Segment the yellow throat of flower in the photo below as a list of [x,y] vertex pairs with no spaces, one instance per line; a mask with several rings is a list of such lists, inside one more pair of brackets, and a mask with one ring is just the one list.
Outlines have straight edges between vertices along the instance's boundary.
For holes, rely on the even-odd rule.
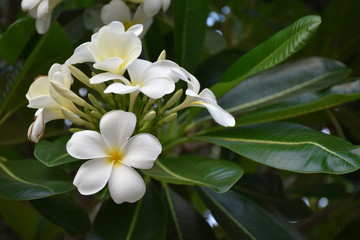
[[112,164],[120,164],[123,158],[123,153],[121,151],[117,150],[114,150],[114,149],[110,151],[108,155],[109,157],[108,156],[108,161]]

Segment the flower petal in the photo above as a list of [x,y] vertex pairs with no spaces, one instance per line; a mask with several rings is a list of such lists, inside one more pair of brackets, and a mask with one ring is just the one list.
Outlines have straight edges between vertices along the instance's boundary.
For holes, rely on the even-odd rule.
[[36,113],[37,114],[36,117],[35,121],[29,127],[27,135],[29,140],[35,143],[37,143],[42,136],[44,132],[45,128],[44,116],[43,109],[39,109]]
[[171,80],[167,78],[156,78],[152,79],[149,79],[144,82],[143,83],[143,87],[140,88],[140,91],[149,97],[153,99],[158,99],[162,97],[166,94],[168,94],[174,91],[175,87],[175,83]]
[[233,127],[235,124],[235,120],[233,116],[216,104],[212,104],[203,102],[203,103],[193,105],[196,106],[202,106],[206,108],[208,108],[207,109],[215,121],[219,124],[225,127]]
[[140,175],[133,169],[124,164],[115,164],[113,167],[110,178],[108,182],[109,191],[112,198],[115,202],[119,204],[125,202],[129,202],[131,203],[137,201],[142,198],[146,191],[146,187],[144,182]]
[[95,60],[93,56],[88,49],[90,42],[85,42],[76,48],[73,54],[65,63],[66,64],[74,64],[88,62],[94,62]]
[[134,131],[136,124],[136,117],[133,113],[120,110],[114,110],[105,114],[104,114],[100,121],[100,131],[105,141],[109,147],[114,148],[120,150],[125,142],[128,140]]
[[89,130],[74,133],[70,139],[67,143],[66,147],[67,151],[72,157],[80,159],[84,159],[103,158],[107,157],[107,152],[109,148],[104,141],[102,137],[98,132]]
[[40,3],[41,0],[22,0],[21,5],[22,10],[24,11],[28,11],[33,8]]
[[143,74],[144,72],[152,63],[146,60],[139,59],[135,59],[128,67],[127,70],[129,74],[130,78],[132,82],[133,83],[141,81],[144,77]]
[[121,83],[113,83],[107,87],[104,91],[104,93],[108,93],[125,94],[129,93],[139,90],[139,85],[135,86],[131,86],[125,85]]
[[147,15],[152,17],[153,16],[159,12],[162,4],[161,0],[144,0],[144,11]]
[[207,88],[203,89],[199,95],[206,103],[215,104],[217,104],[216,98],[212,91]]
[[112,58],[108,58],[100,62],[95,63],[93,66],[93,67],[97,69],[114,73],[119,73],[120,68],[122,64],[124,61],[122,58],[118,57],[110,57]]
[[132,137],[125,145],[122,150],[124,157],[122,162],[132,167],[143,169],[148,169],[152,167],[155,161],[158,157],[162,150],[162,147],[160,143],[157,138],[150,134],[143,133]]
[[96,84],[104,82],[111,80],[119,79],[120,80],[130,82],[127,79],[122,76],[118,74],[110,73],[101,73],[94,76],[89,80],[91,84]]
[[[133,32],[136,36],[140,36],[143,31],[146,31],[144,30],[146,25],[146,24],[150,24],[147,22],[152,22],[152,19],[146,19],[146,23],[145,21],[141,24],[137,24],[130,27],[127,31],[128,32]],[[134,21],[136,21],[135,18]],[[138,23],[140,23],[139,21]]]
[[113,166],[113,163],[112,163],[106,159],[101,158],[99,159],[94,159],[87,161],[83,164],[82,164],[77,173],[74,179],[73,184],[77,187],[79,192],[84,195],[90,195],[95,193],[99,191],[104,188],[110,177]]
[[101,10],[101,20],[105,23],[103,24],[108,24],[115,20],[120,22],[129,21],[131,20],[131,13],[129,7],[123,1],[119,0],[113,0],[108,4],[104,5],[102,9]]

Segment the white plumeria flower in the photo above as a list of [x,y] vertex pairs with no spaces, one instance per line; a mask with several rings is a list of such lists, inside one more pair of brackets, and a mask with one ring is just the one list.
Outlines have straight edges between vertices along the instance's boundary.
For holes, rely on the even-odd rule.
[[175,82],[177,79],[177,74],[176,76],[172,70],[179,69],[179,66],[175,63],[169,60],[163,60],[152,63],[148,61],[140,59],[136,59],[127,69],[131,80],[129,80],[122,76],[114,74],[108,73],[102,73],[97,75],[90,79],[90,83],[95,84],[103,82],[114,79],[120,79],[123,83],[116,82],[111,84],[107,87],[104,92],[108,93],[125,94],[135,92],[141,92],[147,96],[153,99],[157,99],[162,97],[166,94],[173,92],[175,88]]
[[183,103],[177,107],[172,110],[178,111],[179,110],[190,106],[203,107],[207,109],[215,121],[219,124],[226,127],[232,127],[235,125],[235,121],[234,117],[218,105],[216,98],[212,91],[206,88],[200,92],[200,84],[198,80],[191,74],[184,69],[182,67],[180,70],[175,72],[178,73],[179,78],[187,82],[188,88],[185,93],[187,96]]
[[115,74],[122,75],[126,69],[134,60],[138,58],[142,49],[141,39],[137,36],[142,33],[142,25],[138,24],[130,27],[126,32],[123,23],[115,21],[103,27],[96,33],[92,35],[91,42],[84,43],[75,49],[74,54],[65,62],[69,64],[74,64],[86,62],[94,62],[93,67],[96,69]]
[[31,84],[26,96],[29,102],[28,107],[38,109],[38,110],[35,114],[35,120],[33,124],[29,127],[28,134],[29,139],[34,142],[38,142],[44,132],[45,124],[50,121],[57,119],[63,119],[65,118],[61,111],[61,107],[66,108],[73,112],[76,108],[74,104],[69,100],[61,96],[54,91],[53,91],[50,83],[53,82],[60,84],[69,89],[73,81],[69,70],[67,65],[61,65],[56,63],[52,65],[48,73],[48,76],[43,76],[39,77]]
[[138,200],[145,194],[146,188],[144,181],[138,173],[132,168],[147,169],[151,168],[162,150],[161,144],[153,135],[142,133],[131,137],[134,131],[136,124],[136,116],[132,113],[119,110],[115,110],[105,114],[100,121],[100,133],[93,131],[87,130],[75,133],[68,142],[66,147],[69,154],[74,157],[80,159],[91,159],[83,164],[78,171],[73,182],[81,194],[86,195],[94,194],[104,188],[107,183],[111,197],[115,202],[119,204],[123,202],[134,202]]
[[161,9],[165,12],[169,7],[171,2],[171,0],[129,0],[130,2],[137,3],[143,3],[144,5],[144,11],[147,15],[152,17],[153,16],[157,14]]
[[152,17],[147,16],[144,11],[143,5],[139,5],[133,15],[128,5],[121,0],[113,0],[108,4],[104,5],[101,11],[101,19],[104,24],[108,24],[114,21],[118,21],[122,22],[126,30],[133,26],[137,24],[143,24],[143,32],[138,36],[143,37],[147,31],[151,25],[153,21]]
[[51,20],[53,8],[54,9],[62,0],[22,0],[21,5],[23,11],[29,12],[30,16],[36,19],[36,27],[38,34],[42,34],[46,33],[49,28]]

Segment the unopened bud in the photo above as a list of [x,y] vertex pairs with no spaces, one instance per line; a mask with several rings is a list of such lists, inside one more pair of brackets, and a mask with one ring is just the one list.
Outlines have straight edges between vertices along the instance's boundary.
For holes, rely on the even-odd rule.
[[89,79],[90,78],[86,76],[82,71],[75,67],[71,65],[68,65],[69,68],[72,75],[76,78],[81,82],[87,86],[91,88],[93,88],[92,84],[90,84]]
[[177,113],[173,113],[167,116],[163,119],[158,122],[159,125],[163,125],[171,122],[177,118]]
[[166,58],[166,52],[164,49],[160,54],[157,60],[158,61],[165,60]]
[[159,111],[159,114],[161,114],[166,111],[166,110],[177,102],[178,102],[181,97],[183,94],[183,89],[179,89],[167,102]]
[[152,110],[153,111],[149,111],[148,114],[147,112],[141,121],[140,120],[140,124],[144,124],[145,122],[153,120],[156,116],[156,112]]

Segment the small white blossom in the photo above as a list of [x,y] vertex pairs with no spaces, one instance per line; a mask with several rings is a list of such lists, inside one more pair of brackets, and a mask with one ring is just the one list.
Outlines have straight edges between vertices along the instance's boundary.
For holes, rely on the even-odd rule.
[[161,144],[153,135],[142,133],[131,137],[134,131],[136,124],[136,116],[132,113],[119,110],[115,110],[105,114],[100,121],[100,133],[93,131],[87,130],[75,133],[68,142],[66,147],[69,154],[74,157],[80,159],[91,159],[83,164],[78,171],[73,182],[81,194],[86,195],[91,195],[101,190],[108,183],[109,192],[112,198],[116,203],[129,202],[134,202],[140,199],[145,193],[146,189],[144,181],[138,173],[132,168],[147,169],[151,168],[162,150]]
[[153,21],[152,17],[147,16],[144,11],[143,5],[142,4],[138,6],[134,14],[133,15],[128,5],[121,0],[112,0],[111,2],[103,6],[101,10],[101,19],[104,24],[108,24],[114,21],[118,21],[122,22],[126,30],[133,26],[137,24],[143,24],[143,30],[140,36],[144,36],[147,31],[151,25]]
[[132,64],[130,64],[127,70],[131,79],[129,80],[122,76],[109,73],[102,73],[95,76],[89,81],[93,84],[95,84],[114,79],[122,80],[122,83],[117,82],[110,84],[104,92],[109,93],[125,94],[135,92],[141,92],[151,98],[156,99],[163,97],[166,94],[173,92],[175,88],[175,82],[178,76],[173,73],[172,69],[177,69],[180,67],[175,63],[168,60],[163,60],[152,63],[148,61],[140,59],[136,59]]
[[92,35],[91,42],[84,43],[75,49],[74,54],[65,62],[69,64],[74,64],[86,62],[94,62],[93,67],[96,69],[115,74],[122,75],[126,69],[134,60],[138,58],[142,49],[141,39],[137,36],[142,33],[142,25],[135,25],[130,27],[126,32],[123,23],[115,21],[103,27],[96,33]]
[[153,16],[157,14],[161,9],[165,12],[169,7],[171,2],[171,0],[129,0],[130,2],[137,3],[143,3],[144,7],[144,11],[147,15],[152,17]]
[[181,67],[180,71],[176,71],[180,79],[184,80],[188,84],[188,88],[185,93],[187,96],[183,103],[176,108],[179,110],[186,107],[191,106],[203,107],[207,109],[215,121],[219,124],[226,127],[232,127],[235,125],[235,121],[234,117],[218,105],[216,98],[212,91],[206,88],[200,92],[200,84],[198,80],[192,75]]
[[61,106],[70,110],[74,110],[76,108],[74,104],[69,100],[61,96],[55,91],[52,89],[51,82],[54,82],[62,85],[66,88],[70,88],[71,84],[73,83],[73,79],[67,66],[65,65],[61,65],[56,63],[52,65],[48,73],[48,76],[41,76],[36,79],[31,85],[26,95],[29,102],[28,107],[38,109],[35,115],[35,120],[33,124],[29,127],[28,134],[29,139],[34,142],[38,142],[44,131],[45,125],[48,122],[57,119],[64,119],[64,116],[61,111]]
[[49,28],[51,20],[53,8],[54,9],[62,0],[22,0],[21,5],[23,11],[29,12],[30,16],[36,19],[36,27],[38,34],[42,34],[46,33]]

